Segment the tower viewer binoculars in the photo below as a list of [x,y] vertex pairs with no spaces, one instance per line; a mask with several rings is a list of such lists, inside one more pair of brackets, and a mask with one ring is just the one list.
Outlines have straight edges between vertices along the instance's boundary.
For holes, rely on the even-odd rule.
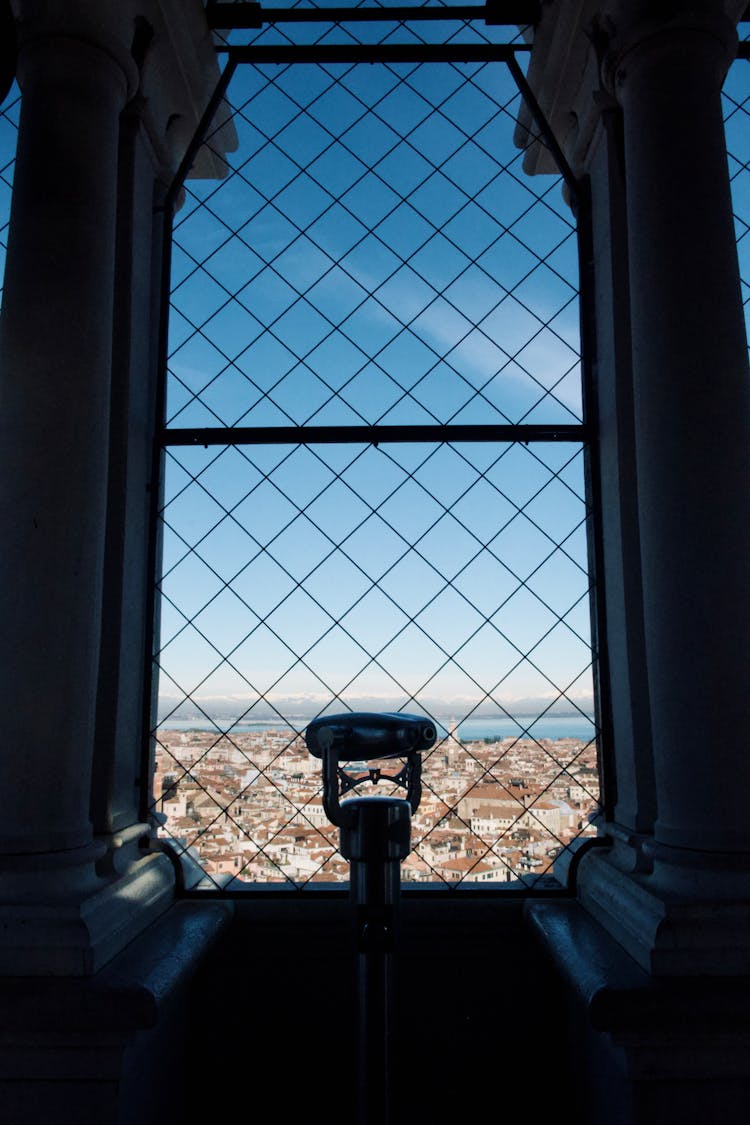
[[[428,750],[435,744],[437,733],[435,726],[423,716],[397,713],[361,713],[353,712],[317,718],[309,724],[305,733],[306,743],[311,754],[323,761],[323,805],[329,820],[338,827],[348,827],[349,818],[346,806],[339,801],[349,790],[368,781],[377,785],[381,778],[404,788],[412,812],[416,811],[421,795],[421,752]],[[370,768],[358,777],[353,777],[340,767],[341,762],[370,762],[405,757],[406,765],[395,774],[384,774],[379,767]]]

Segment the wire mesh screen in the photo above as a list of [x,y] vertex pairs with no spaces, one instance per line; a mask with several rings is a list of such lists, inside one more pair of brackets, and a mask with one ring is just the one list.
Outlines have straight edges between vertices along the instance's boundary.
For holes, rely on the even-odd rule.
[[[740,58],[730,68],[724,86],[724,117],[738,252],[746,326],[750,341],[750,59]],[[741,25],[741,38],[747,43],[749,32]]]
[[[196,846],[208,871],[229,870],[246,879],[327,877],[344,874],[333,835],[323,822],[319,763],[310,760],[299,736],[309,718],[329,708],[386,711],[415,708],[436,718],[444,737],[424,765],[426,792],[414,825],[415,853],[406,866],[412,878],[508,878],[546,865],[546,857],[576,836],[598,796],[590,710],[591,666],[582,449],[579,445],[409,444],[392,445],[261,446],[170,450],[166,479],[162,592],[162,726],[158,735],[168,827],[187,847]],[[174,721],[192,706],[192,717]]]
[[14,168],[20,109],[20,91],[14,82],[0,109],[0,306],[2,302],[3,281],[4,277]]
[[512,139],[519,96],[503,65],[430,65],[241,67],[230,89],[238,102],[232,118],[238,137],[237,166],[220,185],[190,186],[175,228],[168,422],[178,426],[580,421],[576,232],[557,183],[526,184]]
[[[278,880],[297,887],[349,877],[322,805],[319,763],[308,755],[302,735],[312,717],[340,710],[418,711],[434,718],[441,736],[424,763],[424,788],[402,877],[451,887],[488,881],[517,887],[543,880],[555,855],[591,828],[599,802],[593,693],[575,223],[557,177],[526,178],[514,138],[520,104],[517,82],[502,61],[419,61],[241,63],[228,86],[225,106],[206,142],[228,162],[222,182],[188,181],[174,228],[164,503],[155,806],[165,837],[200,864],[206,886],[237,888]],[[464,23],[433,27],[377,24],[305,28],[305,43],[480,42],[509,35]],[[470,441],[453,426],[569,426],[568,441]],[[399,427],[398,439],[374,443],[356,428]],[[190,427],[216,435],[196,449],[179,436]],[[256,42],[283,42],[293,34],[277,27],[262,32]],[[246,441],[252,427],[262,428],[263,443]],[[321,426],[334,431],[324,442],[314,440]],[[438,442],[423,428],[445,426]]]

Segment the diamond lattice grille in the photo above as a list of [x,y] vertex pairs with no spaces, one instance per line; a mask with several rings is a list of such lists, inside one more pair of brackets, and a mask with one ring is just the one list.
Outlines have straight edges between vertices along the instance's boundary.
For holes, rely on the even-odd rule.
[[[188,181],[174,228],[166,448],[155,802],[167,838],[199,859],[209,886],[347,879],[348,871],[322,810],[320,768],[301,738],[308,720],[327,710],[416,710],[435,717],[442,738],[424,763],[424,787],[403,877],[451,886],[487,881],[518,886],[541,879],[555,854],[586,832],[598,805],[592,667],[575,223],[556,178],[526,178],[513,136],[521,103],[515,79],[502,61],[422,62],[241,64],[227,87],[226,111],[206,140],[217,154],[235,132],[222,182]],[[459,23],[436,29],[383,24],[306,29],[307,42],[487,42],[488,30]],[[562,426],[554,441],[467,440],[466,426]],[[375,443],[356,434],[363,427],[400,427]],[[291,33],[274,27],[256,41],[280,43]],[[197,447],[180,435],[201,430]]]
[[17,137],[20,111],[20,91],[14,83],[0,109],[0,305],[2,301],[2,293],[6,254]]
[[[732,192],[740,271],[748,335],[750,341],[750,59],[738,59],[729,70],[724,87],[724,120],[727,144],[727,151]],[[746,30],[742,36],[747,41]]]
[[520,98],[511,77],[501,64],[433,64],[242,66],[232,84],[232,120],[238,136],[237,158],[225,181],[199,189],[189,184],[188,200],[175,225],[168,421],[175,426],[398,424],[581,421],[575,225],[556,182],[524,180],[512,138]]
[[[531,450],[519,444],[272,446],[170,451],[165,508],[162,643],[163,723],[178,700],[190,699],[214,723],[217,708],[242,700],[242,720],[223,735],[221,722],[200,735],[160,734],[171,787],[194,790],[203,804],[187,847],[209,836],[204,848],[209,856],[232,834],[242,861],[234,869],[242,878],[262,878],[269,869],[301,876],[304,867],[283,861],[288,834],[294,827],[317,856],[307,875],[330,878],[342,870],[330,832],[321,824],[319,779],[296,735],[306,714],[332,702],[346,710],[352,699],[396,702],[444,717],[445,700],[460,701],[463,722],[480,712],[486,726],[498,721],[513,732],[509,738],[461,746],[449,735],[425,762],[426,792],[415,827],[419,835],[413,872],[446,879],[440,841],[472,830],[470,870],[493,870],[495,879],[534,870],[540,854],[570,838],[554,800],[574,787],[596,797],[596,774],[589,746],[544,740],[544,719],[515,719],[507,701],[531,690],[552,705],[578,698],[591,678],[582,449],[562,443]],[[504,787],[503,806],[515,809],[510,825],[476,825],[476,811],[495,806]],[[271,712],[279,733],[251,738],[245,733]],[[528,775],[530,758],[536,763],[533,787]],[[535,849],[523,848],[525,831]]]

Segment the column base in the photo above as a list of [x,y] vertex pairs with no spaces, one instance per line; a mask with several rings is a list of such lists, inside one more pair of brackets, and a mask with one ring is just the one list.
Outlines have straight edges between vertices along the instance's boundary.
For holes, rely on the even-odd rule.
[[577,883],[579,901],[591,916],[596,919],[642,968],[655,976],[730,976],[750,974],[750,873],[740,872],[708,875],[706,871],[681,868],[671,887],[669,883],[675,871],[657,863],[650,875],[625,871],[614,862],[610,853],[596,849],[581,859]]
[[[172,903],[174,896],[174,867],[164,853],[147,854],[131,863],[126,873],[106,879],[97,876],[94,868],[94,854],[101,856],[101,846],[86,862],[75,865],[78,876],[78,889],[73,887],[73,867],[53,869],[43,867],[49,856],[25,857],[25,870],[0,870],[0,976],[87,976],[95,973],[128,944]],[[24,883],[26,894],[13,894],[13,889]],[[58,893],[51,893],[52,883],[57,883]],[[36,862],[36,872],[31,869],[31,859]],[[60,885],[67,893],[59,894]]]
[[573,901],[541,902],[529,902],[526,913],[531,933],[555,971],[557,1044],[565,1054],[562,1064],[572,1079],[577,1105],[570,1119],[582,1123],[607,1122],[611,1125],[652,1125],[663,1122],[697,1125],[720,1120],[723,1125],[744,1125],[750,1094],[750,979],[692,976],[657,980],[637,966],[579,903]]
[[189,1060],[198,1054],[193,1041],[206,1031],[193,1023],[192,991],[195,974],[226,933],[232,916],[230,902],[181,902],[175,904],[94,977],[6,979],[0,992],[0,1100],[3,1121],[39,1125],[65,1120],[95,1125],[154,1125],[195,1121],[195,1083],[212,1092],[210,1076],[188,1075]]

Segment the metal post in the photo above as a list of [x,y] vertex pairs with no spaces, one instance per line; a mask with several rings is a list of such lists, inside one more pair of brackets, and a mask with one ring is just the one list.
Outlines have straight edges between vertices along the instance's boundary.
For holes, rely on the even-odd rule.
[[351,826],[341,829],[341,852],[351,863],[350,888],[355,942],[358,1061],[357,1125],[388,1125],[391,1120],[392,1070],[391,1046],[396,1014],[394,988],[395,957],[400,899],[400,863],[409,853],[411,809],[407,801],[395,798],[360,798],[348,803],[352,816]]
[[[434,725],[423,717],[403,714],[349,713],[315,719],[305,731],[309,751],[323,762],[323,805],[329,820],[340,828],[340,851],[350,863],[350,895],[356,960],[357,1088],[357,1125],[392,1125],[392,1052],[395,1017],[394,961],[400,900],[400,863],[409,855],[411,815],[418,808],[421,796],[421,752],[432,748],[438,736]],[[384,779],[406,790],[407,798],[387,797],[352,798],[341,804],[342,795],[368,779],[374,784]],[[382,759],[406,759],[406,764],[394,774],[384,774],[379,766],[361,771],[362,763]],[[352,777],[339,763],[360,762],[358,776]]]

